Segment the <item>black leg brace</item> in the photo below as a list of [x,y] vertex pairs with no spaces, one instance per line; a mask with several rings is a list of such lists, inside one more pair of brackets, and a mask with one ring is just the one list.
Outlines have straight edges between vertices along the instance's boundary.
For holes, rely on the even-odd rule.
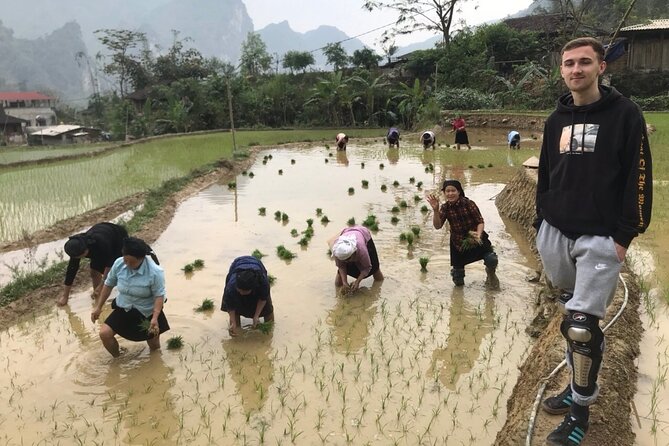
[[568,353],[572,370],[572,387],[579,395],[588,396],[593,396],[597,388],[597,379],[601,364],[604,348],[604,335],[599,325],[599,318],[585,313],[569,311],[561,325],[561,331],[568,343]]

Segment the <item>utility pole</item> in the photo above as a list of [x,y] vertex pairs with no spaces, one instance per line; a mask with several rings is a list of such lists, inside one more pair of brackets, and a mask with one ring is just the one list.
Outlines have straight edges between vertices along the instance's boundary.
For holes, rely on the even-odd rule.
[[226,81],[228,97],[229,115],[231,128],[233,147],[233,155],[237,150],[235,135],[235,131],[233,115],[232,102],[232,96],[230,82],[229,75],[226,75]]

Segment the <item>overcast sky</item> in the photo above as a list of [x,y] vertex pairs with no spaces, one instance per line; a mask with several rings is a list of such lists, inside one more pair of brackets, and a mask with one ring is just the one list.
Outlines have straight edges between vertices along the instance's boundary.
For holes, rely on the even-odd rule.
[[[364,0],[277,0],[273,1],[263,0],[243,0],[254,23],[254,29],[259,30],[271,23],[276,23],[287,20],[293,30],[304,33],[321,25],[334,25],[351,37],[364,33],[378,27],[394,22],[396,14],[389,10],[371,13],[361,8]],[[454,20],[458,23],[462,18],[470,26],[505,17],[528,7],[533,0],[468,0],[463,3],[462,13],[456,13]],[[414,34],[406,36],[398,37],[395,43],[401,46],[429,38],[430,34]],[[377,43],[384,30],[380,30],[358,38],[366,44],[379,49]]]

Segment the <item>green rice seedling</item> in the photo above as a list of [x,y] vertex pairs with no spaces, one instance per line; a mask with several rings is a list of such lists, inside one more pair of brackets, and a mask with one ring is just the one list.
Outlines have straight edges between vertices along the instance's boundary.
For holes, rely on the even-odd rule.
[[356,218],[352,217],[347,221],[347,224],[350,226],[354,226],[356,224],[355,219]]
[[266,165],[267,163],[267,159],[264,159],[262,162],[263,165]]
[[377,223],[377,219],[375,215],[370,213],[362,223],[362,225],[369,228],[370,227]]
[[349,187],[348,190],[348,194],[350,195],[354,194],[355,190],[353,187]]
[[271,160],[273,157],[270,153],[268,156],[268,160],[269,158]]
[[309,238],[305,237],[302,237],[298,242],[299,245],[303,247],[304,247],[308,246],[309,242]]
[[242,170],[242,175],[245,176],[249,175],[248,174],[248,173],[245,169],[243,172]]
[[291,233],[292,238],[293,237],[297,237],[299,233],[298,233],[297,229],[295,229],[293,228],[290,233]]
[[314,222],[315,221],[311,218],[310,218],[306,220],[306,222],[308,226],[308,227],[312,227],[312,226]]
[[195,308],[196,313],[197,312],[201,312],[210,311],[214,309],[214,301],[211,299],[207,298],[202,301],[202,302],[199,306]]
[[423,205],[420,210],[421,213],[425,214],[429,212],[429,209],[427,205]]
[[473,165],[468,165],[469,170],[470,169],[473,169]]
[[491,167],[493,167],[493,165],[494,164],[490,163],[488,165],[489,169]]
[[329,150],[330,147],[329,144],[325,144],[325,146],[324,146],[326,150]]
[[252,253],[251,255],[255,258],[259,260],[266,255],[264,254],[257,249],[255,249]]
[[186,273],[192,273],[194,270],[194,266],[191,264],[187,264],[181,269]]
[[263,160],[266,161],[268,160],[268,156],[266,155],[264,155]]
[[257,324],[256,327],[261,333],[265,334],[269,334],[273,326],[273,322],[269,321],[268,322],[264,322],[260,323]]
[[228,188],[231,189],[236,189],[236,182],[232,181],[234,182],[229,182],[228,184]]
[[380,163],[379,165],[379,169],[381,169],[381,170],[385,168],[383,167],[385,167],[383,163]]
[[326,158],[324,161],[326,162],[324,163],[329,163],[329,159]]
[[320,223],[326,224],[330,222],[329,217],[328,219],[327,215],[323,215],[323,216],[320,221],[322,222]]
[[427,257],[421,257],[420,256],[419,261],[421,267],[421,271],[423,272],[427,272],[427,268],[426,268],[429,261],[429,258]]
[[250,177],[248,178],[253,178],[255,176],[253,172],[249,172],[248,176]]
[[420,190],[422,188],[423,184],[422,180],[421,182],[420,180],[416,185],[416,187]]
[[279,245],[277,248],[277,255],[283,260],[288,260],[292,259],[296,257],[296,255],[284,247],[283,245]]
[[205,264],[203,259],[196,259],[192,264],[194,268],[199,269],[203,268]]
[[367,188],[369,184],[368,180],[362,180],[361,183],[363,188]]
[[308,226],[308,228],[304,231],[302,233],[306,238],[310,239],[312,238],[314,234],[314,230],[312,226]]
[[392,181],[394,182],[392,183],[394,187],[398,187],[400,185],[399,181],[395,180],[396,181]]
[[482,169],[483,168],[487,167],[483,164],[478,164],[477,167]]
[[414,197],[414,202],[416,202],[416,203],[421,201],[422,199],[419,195],[415,194]]
[[323,211],[322,210],[321,208],[316,208],[316,216],[321,216]]
[[268,274],[268,281],[270,285],[270,286],[274,284],[276,280],[276,277],[270,274]]
[[399,213],[400,211],[399,207],[397,206],[393,206],[391,209],[391,213]]
[[410,177],[409,182],[410,183],[412,184],[415,183],[415,177]]
[[258,208],[258,211],[259,215],[264,216],[266,215],[266,209],[265,207],[262,207]]
[[425,167],[424,171],[426,172],[424,173],[429,173],[429,168],[427,167]]
[[281,169],[279,169],[278,172],[279,175],[283,175],[283,170]]
[[364,169],[365,167],[365,163],[363,162],[361,162],[361,168]]
[[387,186],[384,184],[380,186],[382,187],[380,188],[382,192],[385,192],[387,190]]
[[148,334],[150,329],[151,323],[150,319],[143,319],[142,322],[140,322],[139,326],[140,328],[143,332]]
[[275,211],[274,215],[276,220],[279,221],[281,218],[282,212],[280,211]]
[[391,223],[393,224],[397,224],[399,222],[399,218],[397,216],[393,215],[391,219]]
[[416,226],[414,226],[410,228],[415,237],[419,237],[420,231],[421,233],[421,228]]
[[281,221],[283,222],[287,222],[289,220],[289,216],[285,213],[282,213],[281,216]]
[[404,233],[400,233],[399,238],[399,240],[403,242],[406,241],[407,238],[406,233],[402,232]]
[[378,222],[375,222],[369,227],[370,231],[374,232],[378,232],[379,230]]
[[434,171],[434,164],[430,163],[428,166],[428,167],[430,171]]
[[406,239],[408,246],[412,246],[414,241],[414,237],[413,233],[409,232],[407,233],[406,234]]
[[333,153],[331,152],[329,152],[328,155],[328,157],[333,157]]
[[291,164],[295,164],[296,163],[295,159],[291,159]]
[[403,208],[407,208],[408,206],[407,202],[405,200],[401,200],[399,204],[400,207]]

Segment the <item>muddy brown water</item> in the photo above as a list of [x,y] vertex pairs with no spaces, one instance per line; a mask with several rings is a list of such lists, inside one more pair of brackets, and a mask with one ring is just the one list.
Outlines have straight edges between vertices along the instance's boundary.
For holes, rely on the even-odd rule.
[[[153,245],[166,272],[168,302],[165,310],[173,330],[163,336],[163,351],[151,355],[144,344],[120,341],[127,351],[119,360],[110,358],[97,339],[97,325],[90,322],[91,301],[87,292],[74,295],[67,307],[21,322],[0,333],[0,392],[8,403],[0,407],[0,440],[6,444],[243,444],[491,444],[506,417],[506,404],[530,342],[524,333],[537,289],[525,280],[537,266],[514,223],[502,221],[492,199],[503,187],[488,170],[456,169],[415,146],[389,150],[378,145],[350,146],[345,154],[319,147],[301,150],[275,149],[262,153],[247,175],[238,176],[236,189],[216,183],[181,204],[170,226]],[[431,229],[431,215],[420,212],[424,191],[433,191],[445,176],[462,178],[468,196],[477,202],[486,220],[486,228],[500,257],[501,291],[485,290],[483,264],[468,266],[465,288],[454,288],[449,280],[448,232]],[[250,254],[255,248],[267,255],[263,261],[276,280],[272,290],[277,322],[271,334],[249,331],[234,340],[227,335],[227,315],[219,311],[200,313],[193,311],[205,298],[214,299],[217,309],[228,265],[236,256]],[[350,297],[337,294],[334,288],[335,267],[327,252],[327,241],[353,218],[359,223],[369,214],[377,215],[380,229],[374,236],[386,280],[378,284],[366,279],[361,290]],[[310,217],[316,231],[307,248],[300,247],[290,230],[304,231]],[[422,230],[411,249],[398,236],[414,226]],[[178,352],[165,349],[167,337],[182,335],[186,345]],[[197,258],[205,260],[205,268],[187,276],[180,269]],[[288,263],[276,257],[276,247],[282,244],[298,255]],[[391,224],[391,207],[407,201],[397,224]],[[290,221],[284,223],[274,220],[274,211],[287,213]],[[429,257],[428,273],[421,273],[418,258]],[[321,224],[316,207],[332,221]],[[644,407],[650,398],[637,397],[637,405]],[[649,357],[649,382],[656,380]],[[428,163],[435,163],[435,172],[424,172]],[[258,207],[266,207],[266,216],[258,215]],[[265,165],[262,157],[271,154]]]
[[[482,263],[467,267],[466,287],[455,290],[450,281],[446,231],[431,229],[431,215],[422,213],[424,191],[435,189],[442,176],[452,176],[451,167],[437,164],[434,172],[427,173],[417,146],[392,151],[376,146],[352,147],[343,155],[321,148],[300,150],[276,149],[265,165],[261,157],[250,170],[255,176],[239,175],[236,190],[224,184],[214,185],[181,204],[170,226],[153,245],[166,272],[168,302],[165,310],[173,330],[163,336],[163,352],[150,354],[144,344],[120,341],[127,351],[120,359],[110,359],[97,338],[97,325],[89,321],[91,302],[88,292],[72,296],[69,306],[18,324],[0,333],[2,374],[0,388],[9,403],[0,408],[1,440],[8,444],[32,443],[221,444],[297,443],[302,444],[408,444],[454,442],[489,445],[505,419],[505,403],[530,340],[523,334],[535,288],[524,280],[534,269],[498,215],[492,199],[504,186],[500,183],[478,183],[476,171],[461,171],[467,194],[478,203],[486,219],[486,227],[499,254],[502,289],[494,293],[484,289],[485,272]],[[267,255],[263,260],[276,282],[272,288],[277,323],[270,335],[248,330],[241,338],[231,339],[227,333],[227,315],[219,311],[199,314],[193,310],[204,298],[212,298],[218,307],[227,267],[235,256],[249,254],[256,248]],[[380,229],[374,236],[386,280],[378,284],[366,279],[361,290],[351,296],[338,295],[333,285],[335,270],[326,242],[353,218],[360,223],[371,213],[377,216]],[[307,248],[300,247],[290,230],[304,231],[311,217],[316,231]],[[422,229],[412,248],[399,241],[399,235],[415,226]],[[187,345],[177,352],[164,349],[167,337],[181,335]],[[197,258],[205,260],[205,268],[187,276],[180,269]],[[283,244],[298,256],[287,263],[276,256],[276,246]],[[399,223],[391,224],[391,208],[403,200],[409,205],[398,213]],[[429,257],[428,273],[420,272],[419,257]],[[275,221],[274,211],[287,213],[289,222]],[[315,213],[319,207],[331,222],[325,225]],[[258,207],[266,207],[267,216],[259,216]]]

